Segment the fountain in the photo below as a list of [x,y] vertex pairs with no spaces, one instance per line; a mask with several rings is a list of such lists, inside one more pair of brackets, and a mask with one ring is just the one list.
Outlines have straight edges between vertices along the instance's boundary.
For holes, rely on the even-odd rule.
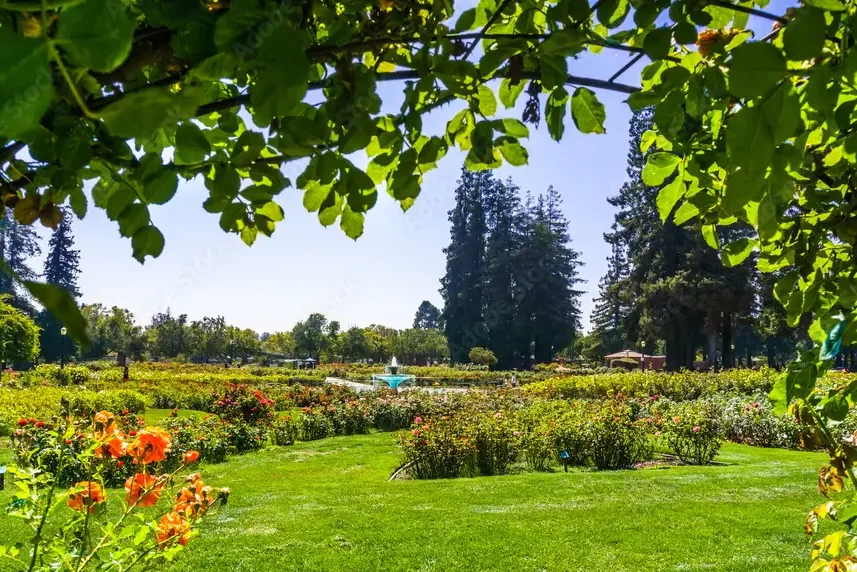
[[376,374],[372,376],[373,385],[376,385],[376,382],[385,382],[392,389],[397,390],[402,383],[409,381],[413,382],[416,379],[414,375],[402,374],[399,373],[400,366],[398,364],[395,356],[393,356],[390,364],[385,366],[385,374]]

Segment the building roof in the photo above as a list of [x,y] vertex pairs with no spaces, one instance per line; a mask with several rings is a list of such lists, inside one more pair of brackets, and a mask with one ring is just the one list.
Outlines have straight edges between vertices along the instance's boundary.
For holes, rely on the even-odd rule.
[[611,354],[604,356],[604,359],[608,359],[631,358],[635,359],[648,358],[663,358],[666,356],[644,354],[631,350],[622,350],[622,351]]

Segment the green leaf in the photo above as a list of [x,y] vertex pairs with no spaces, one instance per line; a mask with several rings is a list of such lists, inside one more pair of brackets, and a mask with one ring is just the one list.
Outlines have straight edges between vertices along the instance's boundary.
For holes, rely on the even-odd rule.
[[799,8],[796,18],[785,27],[783,34],[783,39],[786,56],[791,60],[802,61],[812,59],[822,54],[825,41],[826,27],[824,12],[811,7]]
[[815,7],[823,10],[832,11],[843,11],[846,9],[846,5],[838,0],[804,0],[806,5]]
[[492,121],[492,125],[495,130],[512,137],[521,138],[529,137],[529,130],[523,122],[517,119],[511,118],[505,118],[503,119]]
[[71,208],[74,213],[79,219],[83,219],[86,215],[88,203],[87,198],[82,189],[76,188],[70,193],[69,201]]
[[31,129],[38,127],[40,120],[50,104],[53,91],[48,44],[45,38],[31,39],[16,34],[8,27],[0,27],[0,68],[3,72],[3,77],[0,83],[0,136],[13,138]]
[[132,241],[133,255],[136,260],[143,264],[147,255],[156,258],[162,253],[165,242],[163,234],[155,227],[150,225],[142,227],[133,234]]
[[144,183],[142,192],[143,196],[148,203],[153,204],[161,205],[169,202],[175,194],[178,186],[178,176],[176,172],[171,170],[165,170]]
[[668,26],[651,30],[646,35],[643,41],[643,49],[648,56],[653,59],[658,59],[666,57],[669,53],[671,44],[672,31]]
[[175,136],[175,160],[176,164],[193,164],[203,162],[211,150],[210,144],[202,130],[192,122],[184,122],[177,128]]
[[677,134],[683,126],[685,119],[685,95],[678,91],[673,91],[662,101],[657,105],[654,115],[654,121],[660,131],[669,136]]
[[258,235],[258,227],[249,225],[244,225],[240,230],[239,234],[242,241],[248,246],[252,246],[254,243]]
[[476,20],[476,8],[469,8],[461,13],[461,15],[456,22],[454,30],[456,34],[467,31],[474,28]]
[[597,98],[594,92],[586,88],[578,87],[572,96],[571,101],[571,107],[572,117],[576,126],[580,132],[585,134],[592,133],[605,133],[604,124],[606,117],[605,108]]
[[731,160],[752,174],[765,172],[772,159],[774,151],[774,143],[773,136],[769,127],[758,107],[743,107],[731,118],[727,126],[726,140],[728,153]]
[[284,213],[282,207],[273,201],[270,201],[263,206],[255,210],[256,213],[264,216],[274,222],[281,222],[284,218]]
[[69,336],[77,343],[87,347],[91,343],[87,331],[87,322],[81,313],[74,299],[69,292],[58,286],[29,281],[22,281],[23,285],[32,296],[41,304],[62,324],[67,328]]
[[148,139],[159,129],[195,115],[198,105],[196,98],[184,93],[174,94],[165,88],[150,88],[123,96],[100,111],[112,134],[123,138]]
[[698,207],[692,203],[685,201],[675,213],[673,221],[675,225],[680,226],[698,215],[700,211]]
[[567,57],[581,50],[583,41],[585,37],[584,33],[578,28],[573,28],[554,32],[538,46],[538,53],[543,54],[555,54],[563,57]]
[[660,186],[676,169],[680,162],[680,158],[674,154],[663,152],[657,152],[649,155],[642,173],[642,178],[644,183],[649,186]]
[[732,94],[740,98],[753,98],[763,95],[786,75],[787,68],[786,61],[780,50],[766,42],[749,42],[742,45],[732,51],[732,57],[729,66],[729,89]]
[[614,28],[620,25],[627,15],[629,10],[629,4],[628,0],[603,0],[597,3],[597,7],[596,12],[598,20],[601,24],[608,28]]
[[290,27],[285,26],[277,29],[264,40],[259,52],[259,58],[264,65],[251,92],[251,98],[256,124],[267,126],[273,118],[289,115],[303,99],[308,87],[311,64],[306,55],[304,37],[300,32]]
[[540,55],[539,59],[542,82],[545,89],[551,90],[565,84],[568,76],[568,64],[566,58],[558,55],[550,54]]
[[547,100],[545,112],[545,116],[549,134],[556,141],[561,140],[564,132],[564,122],[569,96],[566,90],[562,87],[558,87],[551,92]]
[[347,236],[355,240],[363,234],[365,214],[359,212],[355,212],[346,204],[342,212],[340,226]]
[[794,135],[800,122],[800,101],[790,82],[785,82],[774,93],[762,106],[762,114],[772,134],[775,145]]
[[791,365],[789,370],[783,373],[776,381],[769,397],[774,407],[774,413],[783,414],[787,412],[788,405],[796,398],[805,398],[811,392],[817,378],[817,369],[815,364],[798,363]]
[[724,266],[731,268],[740,264],[747,259],[757,245],[756,240],[745,237],[725,245],[721,252],[721,256]]
[[515,103],[525,86],[525,82],[522,80],[518,81],[516,85],[512,85],[512,80],[508,78],[503,78],[499,91],[499,98],[504,107],[508,109],[514,107]]
[[778,234],[779,224],[777,220],[776,206],[773,201],[769,196],[765,196],[759,205],[757,224],[757,230],[760,238],[764,241],[774,239]]
[[502,156],[508,163],[514,166],[521,166],[528,163],[528,153],[526,149],[521,146],[517,139],[510,137],[500,137],[495,143],[495,148],[499,149]]
[[59,14],[57,41],[68,54],[72,62],[81,67],[103,72],[109,72],[120,66],[130,54],[134,36],[135,22],[129,17],[124,3],[113,0],[87,0],[82,3],[63,9]]
[[136,232],[150,223],[150,215],[147,206],[141,203],[132,203],[125,208],[121,213],[118,220],[121,236],[130,237],[134,236]]
[[659,191],[656,202],[661,221],[665,221],[669,216],[677,202],[683,197],[686,192],[686,187],[682,179],[679,175],[669,184],[665,186]]
[[497,102],[494,94],[491,88],[485,85],[481,85],[478,90],[477,97],[478,110],[483,116],[488,117],[492,116],[496,113],[497,107]]
[[720,240],[715,225],[711,224],[707,224],[702,226],[702,234],[705,241],[707,245],[716,250],[720,248]]

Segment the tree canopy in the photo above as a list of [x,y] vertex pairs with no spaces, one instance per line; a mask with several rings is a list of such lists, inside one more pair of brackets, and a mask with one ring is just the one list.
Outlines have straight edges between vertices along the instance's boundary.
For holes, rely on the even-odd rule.
[[[424,175],[454,146],[466,152],[471,171],[527,163],[527,124],[544,121],[552,138],[562,139],[568,115],[580,133],[603,133],[606,111],[592,89],[628,92],[631,107],[655,106],[654,127],[643,142],[651,150],[642,178],[653,187],[673,177],[656,198],[661,217],[678,223],[697,220],[706,240],[731,266],[758,250],[761,271],[788,270],[775,289],[793,322],[802,312],[816,311],[815,338],[841,314],[851,315],[857,294],[851,251],[857,232],[851,210],[857,135],[853,128],[855,55],[854,1],[811,0],[781,16],[724,0],[481,0],[475,7],[457,11],[451,1],[323,0],[284,3],[273,0],[189,1],[7,0],[0,5],[0,118],[2,201],[22,224],[59,225],[63,203],[82,218],[93,204],[115,220],[139,261],[161,254],[166,239],[151,221],[149,207],[169,202],[181,181],[200,177],[210,192],[203,209],[219,216],[221,227],[252,244],[259,234],[270,235],[284,214],[274,197],[292,184],[304,193],[304,205],[326,225],[338,222],[348,236],[358,237],[381,186],[407,210],[417,198]],[[569,62],[584,51],[620,50],[648,60],[637,86],[618,82],[628,65],[605,78],[575,77]],[[85,323],[70,298],[56,288],[25,282],[33,296],[62,317],[73,336],[84,338]],[[422,116],[457,99],[462,107],[441,133],[424,132]],[[404,101],[397,113],[382,111],[379,82],[403,81]],[[716,228],[742,221],[759,234],[722,244]],[[757,39],[745,27],[751,14],[774,21],[775,30]],[[294,182],[285,178],[278,167],[302,158],[306,166]],[[521,119],[502,112],[523,96],[528,99]],[[356,153],[372,157],[365,170]]]

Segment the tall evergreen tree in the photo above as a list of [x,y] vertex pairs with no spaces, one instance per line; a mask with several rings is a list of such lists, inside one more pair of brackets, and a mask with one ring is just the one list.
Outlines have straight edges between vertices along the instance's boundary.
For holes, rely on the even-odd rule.
[[[609,202],[618,208],[613,229],[604,236],[608,241],[622,249],[628,265],[627,275],[615,282],[612,288],[616,297],[629,302],[621,330],[623,342],[630,347],[646,341],[646,347],[653,348],[657,340],[664,340],[667,369],[693,368],[698,349],[703,347],[703,356],[712,364],[731,363],[730,351],[733,339],[733,319],[752,313],[755,300],[751,259],[732,269],[723,266],[715,250],[708,246],[697,229],[676,225],[672,214],[662,223],[657,206],[659,188],[646,186],[641,177],[647,154],[640,149],[641,138],[653,121],[651,109],[645,109],[635,114],[631,122],[627,173],[629,179]],[[745,235],[749,229],[735,227],[723,231],[722,240],[729,241]]]
[[[10,210],[0,206],[3,210],[3,215],[0,219],[0,257],[10,269],[22,279],[27,280],[32,280],[38,277],[38,273],[30,267],[30,260],[41,255],[39,240],[34,228],[30,225],[22,225],[16,221]],[[32,315],[35,311],[27,299],[19,290],[11,276],[7,272],[0,271],[0,294],[8,294],[10,298],[10,304]]]
[[414,319],[413,328],[418,329],[442,329],[442,324],[441,313],[439,309],[426,299],[419,306]]
[[47,283],[60,286],[74,296],[81,296],[76,283],[80,272],[79,265],[79,251],[74,248],[74,239],[71,226],[72,222],[72,216],[69,210],[64,208],[62,212],[62,217],[60,223],[54,230],[49,241],[49,253],[45,263],[44,278]]
[[518,359],[516,355],[516,333],[514,329],[516,317],[515,282],[515,256],[521,245],[520,227],[522,214],[518,188],[510,179],[504,183],[495,179],[488,187],[484,196],[487,228],[486,249],[485,286],[486,305],[485,320],[488,338],[488,346],[494,353],[498,360],[497,368],[510,369],[518,366]]
[[444,310],[442,315],[449,346],[451,360],[455,363],[467,362],[470,349],[475,346],[485,345],[483,285],[485,270],[485,239],[486,225],[482,194],[493,178],[490,172],[470,172],[463,168],[455,193],[456,200],[455,207],[449,213],[450,229],[450,244],[444,251],[447,257],[446,273],[441,282],[442,286],[440,291],[444,300]]
[[608,258],[608,267],[606,273],[599,282],[599,291],[590,320],[592,325],[590,344],[590,350],[593,355],[607,355],[623,349],[623,328],[630,310],[628,302],[623,295],[622,284],[628,274],[628,263],[621,243],[616,234],[617,224],[613,223],[610,233],[605,233],[605,240],[611,245],[611,254]]
[[[49,241],[49,250],[44,269],[44,278],[47,283],[59,286],[75,296],[81,296],[76,283],[80,272],[79,267],[79,251],[74,248],[74,239],[71,226],[72,222],[71,214],[68,209],[62,209],[62,218],[59,225],[55,228]],[[62,340],[61,331],[62,326],[50,312],[43,310],[38,317],[38,322],[41,329],[41,345],[43,358],[49,361],[58,360],[63,350],[62,345],[66,344],[66,353],[70,355],[75,351],[73,345],[70,340]]]

